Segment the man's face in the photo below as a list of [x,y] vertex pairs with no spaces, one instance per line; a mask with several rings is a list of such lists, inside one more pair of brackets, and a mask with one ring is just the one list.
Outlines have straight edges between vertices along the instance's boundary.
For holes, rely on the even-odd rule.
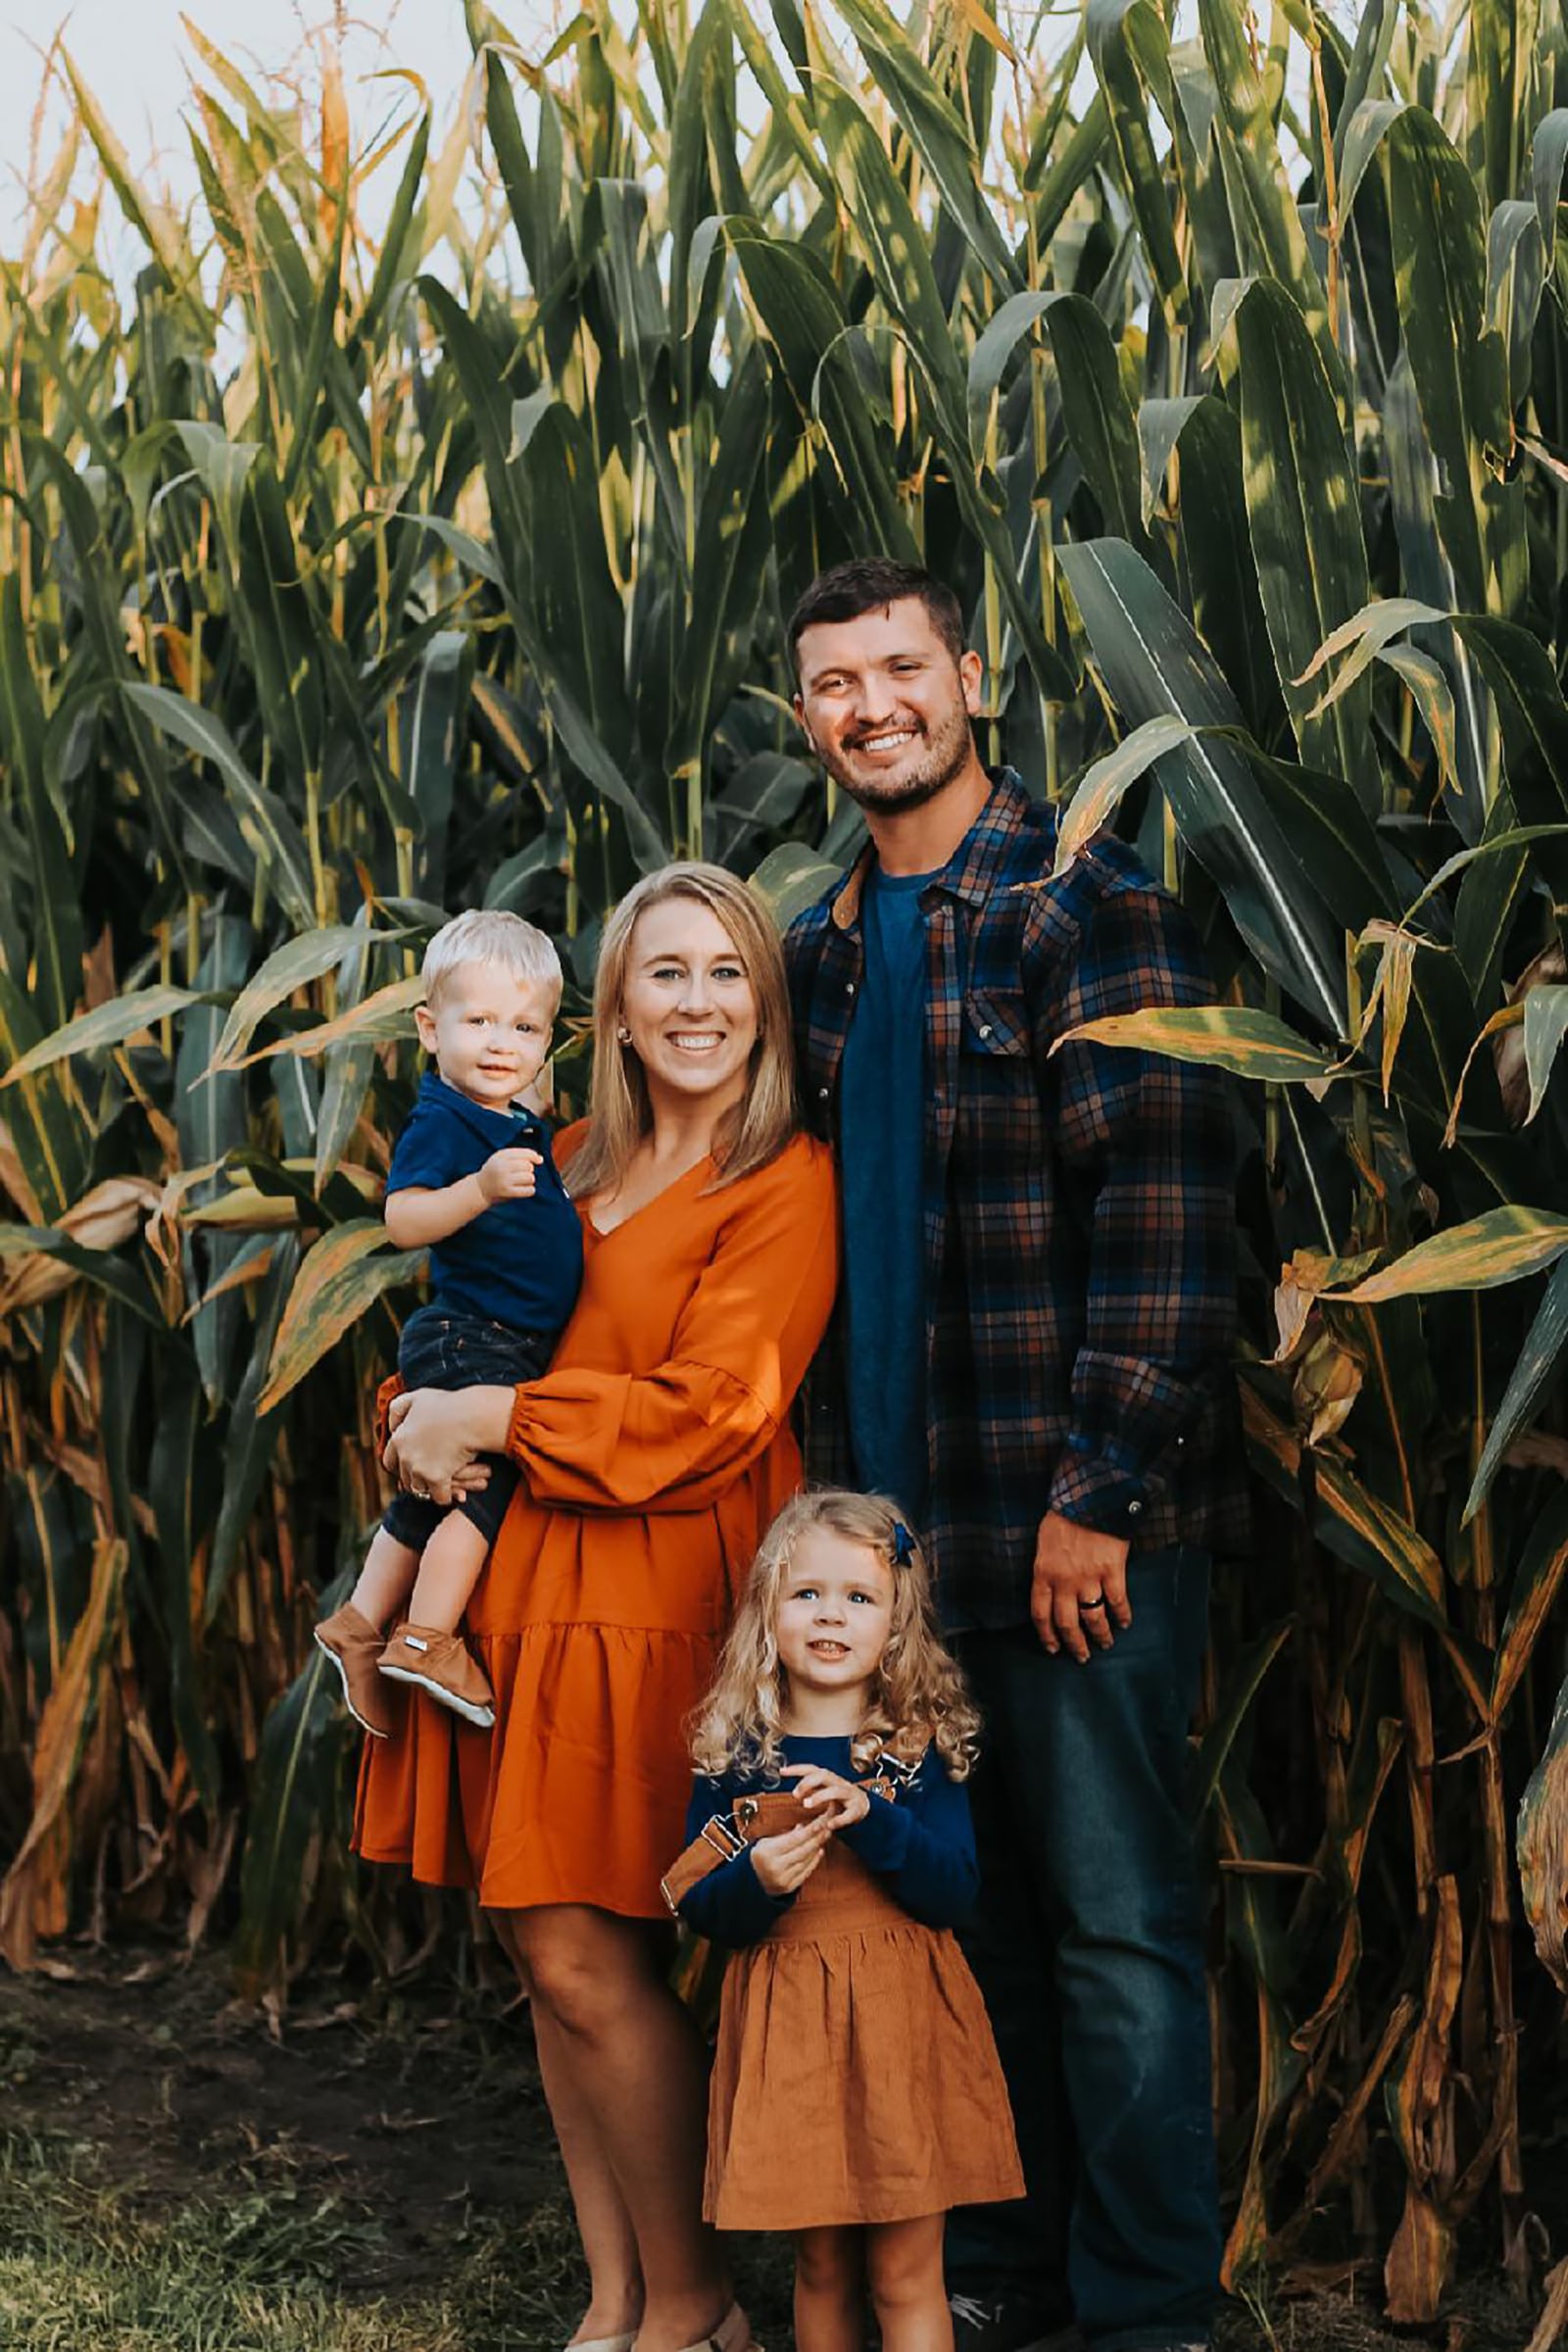
[[973,754],[971,718],[979,710],[982,663],[971,651],[955,662],[920,598],[907,598],[842,622],[816,622],[802,632],[797,649],[800,683],[795,711],[824,768],[847,793],[871,814],[891,814],[918,808],[938,795],[962,771]]

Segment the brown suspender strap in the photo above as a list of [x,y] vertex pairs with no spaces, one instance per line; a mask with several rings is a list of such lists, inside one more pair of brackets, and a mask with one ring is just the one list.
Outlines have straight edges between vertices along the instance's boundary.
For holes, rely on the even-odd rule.
[[[762,1838],[781,1835],[809,1822],[813,1817],[792,1789],[755,1791],[737,1798],[729,1813],[713,1815],[660,1881],[661,1894],[671,1914],[676,1916],[687,1893],[708,1875]],[[913,1740],[891,1740],[879,1759],[875,1777],[863,1784],[871,1794],[893,1801],[900,1788],[913,1785],[929,1742],[920,1737],[917,1747]]]
[[763,1838],[782,1835],[808,1822],[812,1817],[791,1789],[758,1791],[737,1798],[729,1814],[713,1815],[661,1881],[661,1892],[671,1914],[675,1914],[689,1889],[715,1869]]

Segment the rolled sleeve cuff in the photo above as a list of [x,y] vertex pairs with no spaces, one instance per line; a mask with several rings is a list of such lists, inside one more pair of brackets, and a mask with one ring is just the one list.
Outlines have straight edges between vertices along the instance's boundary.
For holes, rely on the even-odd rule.
[[1137,1477],[1102,1454],[1069,1446],[1057,1464],[1049,1496],[1049,1510],[1094,1531],[1132,1540],[1137,1537],[1144,1517],[1158,1492],[1155,1482]]

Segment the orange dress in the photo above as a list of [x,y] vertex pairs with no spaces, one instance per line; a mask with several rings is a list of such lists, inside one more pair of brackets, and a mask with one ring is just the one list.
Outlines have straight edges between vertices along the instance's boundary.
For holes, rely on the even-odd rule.
[[[771,1517],[802,1480],[789,1407],[826,1326],[837,1282],[837,1203],[829,1151],[802,1135],[768,1166],[716,1191],[706,1160],[606,1236],[586,1217],[583,1292],[547,1376],[518,1388],[507,1446],[524,1475],[468,1608],[466,1627],[495,1692],[495,1729],[478,1731],[416,1691],[393,1736],[365,1742],[354,1845],[368,1860],[409,1864],[422,1883],[474,1887],[489,1908],[582,1902],[629,1917],[663,1918],[658,1878],[680,1843],[691,1778],[683,1724],[709,1684],[739,1583]],[[568,1160],[581,1129],[561,1137],[557,1155]]]

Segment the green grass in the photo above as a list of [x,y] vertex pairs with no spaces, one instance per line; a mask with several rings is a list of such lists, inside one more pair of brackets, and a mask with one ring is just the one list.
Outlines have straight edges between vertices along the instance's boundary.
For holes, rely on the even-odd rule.
[[390,2252],[374,2220],[337,2196],[285,2183],[182,2200],[172,2212],[98,2178],[92,2151],[24,2133],[0,2140],[0,2345],[8,2352],[529,2352],[564,2341],[553,2287],[564,2287],[570,2240],[563,2216],[542,2210],[522,2231],[469,2231],[456,2215],[453,2230],[463,2243],[448,2292],[364,2290],[343,2280],[371,2278]]
[[[553,2352],[566,2341],[582,2309],[583,2277],[569,2215],[562,2199],[546,2201],[518,2224],[452,2209],[450,2269],[441,2285],[374,2284],[378,2267],[395,2268],[394,2251],[374,2216],[346,2198],[288,2182],[218,2187],[211,2196],[184,2197],[169,2211],[144,2192],[105,2181],[93,2147],[29,2132],[0,2134],[0,2352]],[[744,2288],[778,2348],[786,2344],[787,2258],[776,2246],[749,2265]]]

